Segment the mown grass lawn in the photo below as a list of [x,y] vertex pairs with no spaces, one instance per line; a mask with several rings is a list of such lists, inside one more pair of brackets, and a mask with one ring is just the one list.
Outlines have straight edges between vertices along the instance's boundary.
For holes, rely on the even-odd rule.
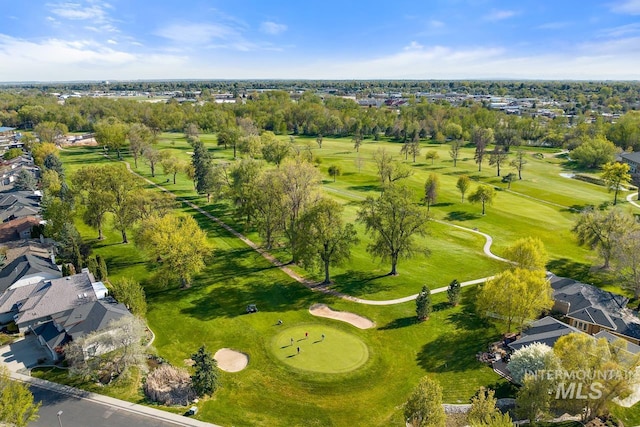
[[[148,321],[157,336],[154,346],[159,355],[179,367],[204,343],[213,352],[226,346],[249,354],[249,367],[238,373],[222,373],[222,387],[211,399],[203,401],[197,417],[223,425],[402,425],[401,405],[420,377],[430,373],[443,385],[445,402],[465,403],[481,385],[498,389],[498,395],[513,395],[513,389],[490,369],[476,361],[475,354],[500,337],[501,330],[480,320],[474,313],[475,288],[464,288],[462,303],[456,308],[447,305],[445,294],[434,295],[434,312],[428,322],[416,323],[414,302],[390,306],[360,305],[308,290],[281,272],[233,236],[194,211],[183,206],[182,213],[193,215],[207,232],[214,250],[205,270],[196,277],[190,289],[160,288],[153,279],[153,268],[133,244],[120,245],[118,233],[108,231],[106,240],[94,244],[94,251],[105,256],[112,277],[132,276],[144,283],[149,304]],[[436,149],[441,157],[432,165],[421,159],[411,166],[416,172],[409,180],[418,200],[428,173],[439,173],[442,193],[431,211],[434,217],[494,235],[494,252],[499,254],[516,238],[532,235],[541,237],[550,253],[552,270],[558,274],[581,272],[588,275],[592,256],[588,250],[577,246],[570,230],[576,215],[569,207],[601,203],[612,198],[601,187],[561,177],[562,161],[549,156],[548,150],[542,160],[530,155],[522,180],[512,183],[513,192],[499,191],[495,204],[481,217],[480,207],[461,201],[454,183],[462,172],[479,181],[505,187],[486,164],[478,174],[471,148],[465,148],[457,168],[453,168],[445,146],[424,144],[423,150]],[[395,298],[417,293],[424,283],[432,288],[446,286],[453,278],[463,281],[494,274],[506,266],[481,254],[485,240],[475,234],[432,222],[429,234],[418,242],[431,253],[400,262],[398,277],[385,276],[390,267],[366,253],[368,238],[357,224],[361,240],[348,264],[333,270],[334,289],[368,299]],[[273,341],[280,331],[277,320],[281,318],[287,327],[334,328],[367,344],[368,358],[362,367],[350,372],[330,374],[293,369],[273,355]],[[345,219],[353,223],[361,197],[380,194],[372,156],[379,147],[385,147],[399,159],[400,143],[366,141],[357,155],[365,160],[359,172],[350,140],[324,138],[323,148],[312,151],[320,157],[326,194],[345,204]],[[231,206],[220,200],[206,205],[206,199],[193,193],[193,184],[181,173],[176,184],[168,183],[159,166],[156,177],[150,177],[149,167],[140,161],[136,171],[216,215],[258,243],[258,233],[233,215]],[[314,303],[325,303],[338,310],[351,311],[375,320],[376,328],[361,331],[345,323],[311,316],[307,309]],[[83,165],[108,162],[97,148],[76,148],[65,150],[61,155],[68,175]],[[191,148],[179,134],[163,134],[157,147],[188,160]],[[231,150],[221,150],[207,134],[204,139],[218,161],[230,161]],[[327,176],[327,167],[338,163],[344,172],[335,182]],[[77,223],[85,239],[95,239],[96,232]],[[256,303],[260,312],[249,315],[244,313],[247,304]],[[283,261],[290,256],[285,249],[273,251]],[[295,268],[308,277],[319,277],[317,273]],[[297,144],[315,141],[298,137]]]

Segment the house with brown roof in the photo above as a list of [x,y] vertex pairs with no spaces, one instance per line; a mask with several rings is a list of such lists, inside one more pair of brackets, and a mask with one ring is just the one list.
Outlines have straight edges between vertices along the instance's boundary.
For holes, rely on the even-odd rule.
[[7,221],[0,224],[0,243],[4,243],[31,238],[31,231],[33,227],[38,226],[42,220],[34,216],[26,216]]

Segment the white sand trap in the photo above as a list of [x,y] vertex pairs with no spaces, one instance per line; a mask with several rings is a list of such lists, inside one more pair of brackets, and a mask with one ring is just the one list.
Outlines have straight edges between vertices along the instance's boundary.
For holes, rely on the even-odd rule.
[[247,366],[249,358],[246,354],[227,348],[222,348],[215,353],[214,357],[220,369],[227,372],[237,372],[243,370]]
[[336,311],[333,310],[325,304],[315,304],[310,307],[309,311],[312,315],[320,317],[329,318],[342,321],[349,323],[358,328],[363,329],[368,329],[374,327],[375,323],[368,319],[359,315],[350,312]]
[[575,177],[575,174],[573,173],[560,173],[559,175],[562,177],[566,178],[570,178],[570,179]]

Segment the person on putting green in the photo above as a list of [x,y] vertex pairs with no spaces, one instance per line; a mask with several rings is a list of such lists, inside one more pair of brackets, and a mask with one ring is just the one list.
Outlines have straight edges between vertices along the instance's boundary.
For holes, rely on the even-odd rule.
[[297,354],[300,354],[300,347],[297,347]]
[[308,339],[308,332],[305,332],[305,339]]
[[294,339],[292,338],[290,338],[290,345],[292,346],[294,342]]
[[321,341],[324,341],[325,337],[325,336],[323,333],[321,336]]

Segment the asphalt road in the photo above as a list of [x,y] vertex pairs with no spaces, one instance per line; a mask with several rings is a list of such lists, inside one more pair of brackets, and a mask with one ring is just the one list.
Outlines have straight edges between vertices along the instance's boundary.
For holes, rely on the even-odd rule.
[[131,413],[115,407],[73,397],[34,386],[29,386],[35,401],[42,401],[42,405],[39,411],[40,416],[38,420],[29,424],[29,427],[60,427],[57,415],[58,411],[63,411],[60,420],[63,427],[174,427],[178,425],[166,421]]

